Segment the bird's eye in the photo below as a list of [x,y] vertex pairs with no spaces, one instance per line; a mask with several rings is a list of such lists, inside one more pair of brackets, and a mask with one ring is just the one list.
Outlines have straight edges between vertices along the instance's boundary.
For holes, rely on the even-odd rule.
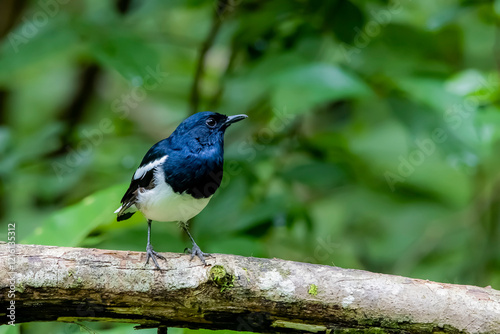
[[208,118],[206,121],[207,126],[211,128],[214,128],[216,126],[217,122],[216,123],[215,119],[211,118]]

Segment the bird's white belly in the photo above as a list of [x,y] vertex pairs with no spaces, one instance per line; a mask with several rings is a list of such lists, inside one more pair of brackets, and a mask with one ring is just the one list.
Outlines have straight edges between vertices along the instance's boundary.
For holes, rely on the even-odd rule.
[[158,181],[153,189],[144,190],[138,194],[136,206],[144,215],[147,218],[155,221],[166,222],[170,221],[185,222],[195,216],[203,210],[208,203],[211,197],[198,199],[194,198],[190,195],[185,193],[181,194],[175,193],[171,187],[164,181],[160,173],[155,173]]

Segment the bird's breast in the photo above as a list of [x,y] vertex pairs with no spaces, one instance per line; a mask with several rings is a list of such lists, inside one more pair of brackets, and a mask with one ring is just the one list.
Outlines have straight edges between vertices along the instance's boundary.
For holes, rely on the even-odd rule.
[[211,197],[196,198],[186,192],[180,193],[175,192],[173,188],[166,182],[161,171],[155,174],[155,186],[151,189],[146,189],[139,191],[137,199],[136,206],[144,215],[147,219],[163,222],[172,221],[185,222],[192,218],[201,212],[210,201]]

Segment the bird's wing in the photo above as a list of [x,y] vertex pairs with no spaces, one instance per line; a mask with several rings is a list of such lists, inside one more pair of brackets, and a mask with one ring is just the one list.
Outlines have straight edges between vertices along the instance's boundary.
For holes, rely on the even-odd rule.
[[144,159],[143,161],[132,177],[131,183],[121,201],[122,205],[115,211],[118,221],[124,220],[129,218],[136,212],[135,208],[130,208],[136,203],[138,192],[142,189],[150,189],[154,187],[154,173],[156,169],[164,163],[167,158],[166,155],[158,159],[151,161]]

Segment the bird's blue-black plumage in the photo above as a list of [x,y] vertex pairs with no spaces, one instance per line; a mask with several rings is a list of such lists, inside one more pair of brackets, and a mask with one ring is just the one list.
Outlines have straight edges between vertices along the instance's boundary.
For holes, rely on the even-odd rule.
[[[164,173],[165,180],[177,194],[186,193],[197,199],[202,198],[207,198],[214,194],[220,185],[223,174],[223,140],[224,132],[229,124],[225,124],[228,117],[221,114],[209,112],[201,112],[190,117],[181,123],[171,136],[153,145],[143,158],[139,167],[145,166],[166,156],[167,158],[161,167]],[[154,185],[154,175],[155,169],[151,169],[138,179],[132,178],[130,186],[122,199],[122,209],[118,216],[118,220],[129,219],[134,212],[125,212],[127,208],[133,205],[139,189],[151,189]],[[206,123],[208,118],[214,119],[217,124],[216,128],[209,128]]]

